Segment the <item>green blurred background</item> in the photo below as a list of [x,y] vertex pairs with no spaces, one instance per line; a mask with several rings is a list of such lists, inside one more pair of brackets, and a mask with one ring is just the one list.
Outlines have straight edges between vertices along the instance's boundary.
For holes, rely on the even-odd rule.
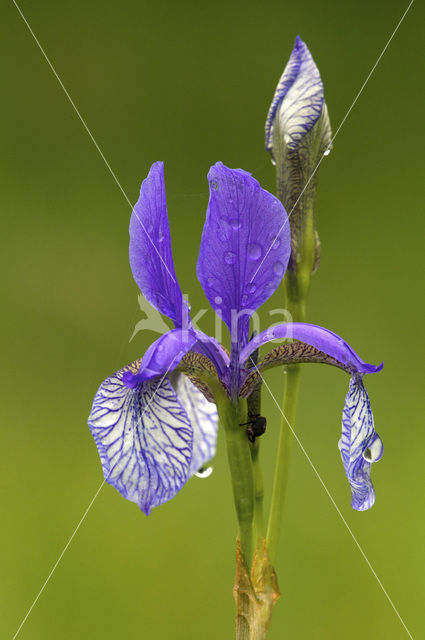
[[[1,598],[0,637],[11,638],[102,481],[99,458],[85,422],[98,384],[114,370],[139,356],[156,335],[148,331],[128,341],[141,314],[128,263],[129,207],[11,1],[2,5],[1,34],[2,140],[1,144],[2,272],[2,347]],[[321,71],[334,132],[406,8],[408,2],[214,2],[61,2],[24,0],[20,6],[132,202],[153,160],[165,160],[168,204],[176,270],[195,311],[207,304],[194,272],[207,201],[206,170],[217,160],[252,171],[264,187],[274,190],[274,171],[263,149],[263,123],[273,92],[298,32],[307,43]],[[384,372],[367,380],[377,428],[385,444],[385,458],[372,469],[378,502],[369,513],[353,513],[337,446],[347,377],[333,368],[304,366],[297,432],[414,638],[424,637],[424,553],[423,300],[424,183],[423,178],[423,9],[416,1],[336,139],[333,151],[320,168],[317,210],[323,257],[310,294],[309,320],[339,332],[370,362],[385,360]],[[236,525],[222,438],[212,475],[208,480],[193,479],[176,498],[147,517],[106,484],[19,635],[22,640],[146,638],[203,639],[232,638],[234,609],[232,595]],[[298,446],[293,447],[285,523],[277,565],[282,597],[275,610],[269,639],[408,638],[406,633]],[[263,404],[270,425],[261,452],[269,499],[280,415],[266,392]],[[281,398],[282,371],[267,374],[273,394]],[[279,291],[261,311],[265,328],[270,310],[283,304]],[[212,331],[214,319],[210,311],[200,326]]]

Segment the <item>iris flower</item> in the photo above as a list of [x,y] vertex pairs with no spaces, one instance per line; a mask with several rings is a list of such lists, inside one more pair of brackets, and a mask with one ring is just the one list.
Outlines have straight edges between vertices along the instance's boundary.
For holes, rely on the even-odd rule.
[[[365,363],[342,338],[325,328],[305,323],[287,323],[275,326],[249,339],[250,317],[276,290],[286,270],[291,250],[290,232],[285,208],[277,198],[263,189],[250,174],[240,169],[230,169],[219,162],[210,169],[208,176],[210,195],[197,266],[197,276],[211,305],[230,330],[231,344],[230,354],[213,338],[194,328],[174,270],[166,203],[163,163],[153,164],[141,187],[140,197],[133,210],[130,225],[130,263],[134,278],[142,293],[157,310],[172,320],[175,328],[158,338],[141,358],[108,377],[97,390],[88,422],[100,455],[105,479],[126,498],[137,503],[144,513],[174,497],[187,481],[215,455],[218,421],[215,401],[220,395],[233,404],[249,396],[265,371],[274,366],[307,362],[326,363],[340,368],[350,375],[350,385],[344,407],[340,448],[344,468],[351,487],[353,509],[368,509],[374,503],[374,490],[370,478],[371,463],[382,457],[382,444],[374,429],[369,399],[363,384],[363,376],[383,368]],[[262,345],[283,338],[296,340],[277,345],[255,366],[250,356]]]

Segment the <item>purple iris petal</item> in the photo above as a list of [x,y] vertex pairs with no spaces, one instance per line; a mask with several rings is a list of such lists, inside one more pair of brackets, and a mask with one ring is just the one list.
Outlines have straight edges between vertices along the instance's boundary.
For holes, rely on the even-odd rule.
[[300,140],[313,126],[320,116],[324,102],[324,91],[319,71],[305,43],[297,36],[293,51],[277,86],[273,100],[266,121],[266,150],[272,151],[274,128],[276,124],[275,119],[278,118],[280,131],[284,137],[285,142],[289,147],[296,148]]
[[181,292],[174,269],[167,212],[164,178],[164,168],[162,162],[157,162],[152,165],[147,178],[142,183],[139,199],[134,207],[130,223],[130,263],[134,278],[144,296],[156,309],[173,320],[177,327],[188,327],[188,306]]
[[169,377],[178,398],[186,412],[193,430],[193,449],[191,463],[189,473],[189,477],[196,473],[205,463],[209,461],[215,456],[216,448],[218,421],[218,413],[215,404],[207,400],[204,396],[184,374],[176,372]]
[[261,345],[273,340],[284,338],[296,339],[309,344],[339,361],[350,371],[362,374],[373,373],[380,371],[383,367],[383,363],[377,366],[365,363],[345,341],[338,335],[322,327],[305,323],[286,323],[271,328],[259,334],[247,344],[240,354],[240,366],[242,367],[251,353]]
[[230,359],[227,353],[220,343],[213,337],[207,335],[201,331],[197,330],[194,333],[197,340],[196,344],[191,349],[203,354],[208,357],[214,365],[220,379],[225,383],[227,380],[228,371],[230,363]]
[[210,169],[208,176],[210,188],[210,196],[197,265],[197,274],[208,300],[230,329],[233,343],[245,344],[248,336],[249,318],[255,310],[263,304],[275,290],[281,281],[287,266],[290,252],[290,232],[285,210],[278,199],[260,187],[259,183],[248,173],[239,169],[229,169],[219,162]]
[[186,329],[174,329],[161,336],[153,343],[149,347],[141,361],[139,372],[135,374],[128,370],[123,373],[123,382],[130,388],[134,388],[142,382],[167,373],[177,367],[178,364],[195,343],[196,339],[194,332]]
[[343,463],[352,491],[352,505],[353,509],[361,511],[369,509],[375,502],[375,494],[371,479],[371,463],[379,460],[383,453],[383,444],[374,429],[373,417],[368,396],[360,376],[352,376],[350,386],[346,397],[342,422],[342,436],[339,442],[339,446]]
[[193,450],[193,430],[186,412],[176,395],[168,379],[144,382],[132,390],[122,381],[125,370],[121,370],[104,381],[96,394],[88,422],[99,452],[106,481],[113,486],[126,498],[137,503],[147,516],[153,508],[173,498],[186,482],[190,474]]

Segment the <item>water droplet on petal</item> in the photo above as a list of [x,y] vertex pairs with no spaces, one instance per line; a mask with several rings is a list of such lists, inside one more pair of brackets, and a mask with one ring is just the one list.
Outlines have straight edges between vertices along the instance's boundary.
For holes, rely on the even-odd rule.
[[227,219],[222,217],[219,222],[218,235],[220,240],[223,241],[229,240],[231,236],[231,227]]
[[207,284],[211,286],[212,284],[213,286],[214,281],[215,280],[211,277],[210,276],[207,280]]
[[218,296],[217,295],[214,299],[214,302],[217,304],[221,304],[222,302],[222,297]]
[[151,234],[153,230],[153,226],[152,223],[147,223],[145,226],[145,228],[148,234]]
[[161,231],[159,231],[158,236],[158,241],[159,243],[163,242],[164,238],[165,237],[163,232]]
[[247,248],[248,255],[251,260],[257,260],[261,257],[262,251],[262,249],[260,245],[256,243],[252,243],[248,245],[248,250]]
[[252,294],[255,293],[255,292],[257,288],[254,282],[247,284],[247,289],[248,293]]
[[248,297],[245,293],[242,297],[242,301],[241,299],[243,305],[245,305],[248,301],[249,298]]
[[213,467],[211,466],[209,467],[201,467],[195,474],[195,476],[201,478],[205,478],[209,477],[212,473],[213,471]]
[[282,276],[284,272],[285,268],[283,264],[282,263],[278,261],[273,266],[274,273],[278,276]]
[[230,220],[230,224],[233,230],[237,231],[238,230],[241,228],[241,224],[242,224],[240,220],[236,218]]
[[231,265],[235,263],[236,259],[236,255],[234,252],[230,251],[229,251],[224,254],[224,259],[226,263],[226,264]]
[[362,455],[365,460],[369,462],[374,462],[379,461],[383,454],[383,444],[378,435],[376,433],[372,442],[364,451]]
[[270,237],[271,247],[273,249],[277,249],[279,248],[281,244],[281,240],[279,235],[272,235],[271,239]]

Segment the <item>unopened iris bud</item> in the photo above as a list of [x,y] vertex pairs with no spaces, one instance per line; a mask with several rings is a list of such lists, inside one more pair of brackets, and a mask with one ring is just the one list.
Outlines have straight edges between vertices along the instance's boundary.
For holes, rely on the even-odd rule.
[[266,150],[270,151],[277,174],[277,194],[288,214],[291,231],[291,258],[288,266],[289,272],[304,272],[308,282],[311,272],[316,270],[320,256],[320,242],[315,225],[314,210],[317,167],[322,157],[330,151],[332,134],[326,105],[324,99],[324,90],[319,71],[306,45],[298,35],[295,45],[283,74],[280,79],[266,120]]

